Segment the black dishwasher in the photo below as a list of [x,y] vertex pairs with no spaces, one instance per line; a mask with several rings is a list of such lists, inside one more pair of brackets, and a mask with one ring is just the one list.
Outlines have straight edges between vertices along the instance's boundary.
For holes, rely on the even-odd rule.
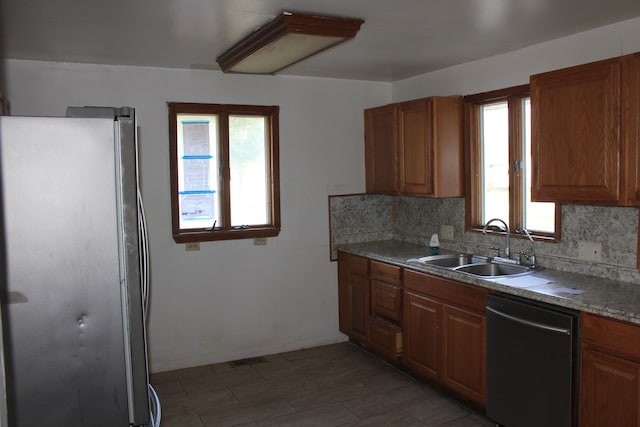
[[568,427],[577,425],[578,333],[579,316],[577,311],[544,304],[509,296],[489,295],[487,299],[486,315],[487,319],[487,416],[499,424],[508,427]]

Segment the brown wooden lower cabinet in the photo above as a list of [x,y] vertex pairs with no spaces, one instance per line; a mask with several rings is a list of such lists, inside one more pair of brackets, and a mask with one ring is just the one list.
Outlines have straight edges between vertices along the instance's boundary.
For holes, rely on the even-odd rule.
[[368,348],[383,357],[393,362],[397,361],[402,351],[402,331],[400,326],[401,310],[400,267],[394,266],[351,254],[338,251],[338,260],[339,325],[340,331],[348,335],[351,340]]
[[440,344],[441,340],[441,305],[434,301],[417,294],[405,291],[403,301],[404,308],[403,317],[404,341],[403,364],[420,374],[435,380],[440,380],[441,352]]
[[[339,251],[338,273],[339,323],[342,332],[386,359],[400,363],[415,373],[439,383],[483,407],[486,403],[486,321],[484,310],[487,290],[480,288],[383,263]],[[640,427],[640,325],[624,322],[582,312],[581,319],[581,359],[579,417],[580,427]]]
[[338,272],[339,298],[339,323],[340,331],[357,341],[367,343],[369,331],[370,303],[370,288],[368,276],[368,259],[350,254],[339,252]]
[[484,404],[485,400],[486,380],[486,317],[444,304],[442,312],[443,318],[443,356],[442,381],[444,385],[471,399],[476,402]]
[[484,315],[486,290],[373,260],[339,251],[338,256],[340,330],[356,342],[368,348],[385,359],[401,364],[417,374],[430,379],[481,405],[485,405],[486,373],[486,321]]
[[356,275],[350,277],[349,285],[350,299],[352,303],[351,308],[351,333],[357,338],[366,341],[368,336],[369,300],[369,284],[368,279]]
[[580,427],[640,427],[640,326],[588,314],[582,314],[582,321],[580,399]]
[[403,321],[404,343],[403,364],[418,373],[434,380],[463,396],[481,405],[486,404],[486,320],[484,313],[486,291],[456,282],[417,272],[406,270],[405,275],[405,283]]
[[587,347],[582,352],[581,398],[580,425],[584,427],[635,427],[640,425],[640,420],[638,410],[640,403],[639,397],[640,381],[640,364]]

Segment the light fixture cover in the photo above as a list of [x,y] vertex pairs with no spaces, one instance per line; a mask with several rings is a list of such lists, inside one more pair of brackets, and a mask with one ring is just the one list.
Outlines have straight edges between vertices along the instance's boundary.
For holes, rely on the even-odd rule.
[[252,33],[222,54],[216,59],[223,72],[258,74],[272,74],[317,53],[355,37],[360,27],[364,21],[359,19],[344,18],[287,12],[283,12],[270,22]]

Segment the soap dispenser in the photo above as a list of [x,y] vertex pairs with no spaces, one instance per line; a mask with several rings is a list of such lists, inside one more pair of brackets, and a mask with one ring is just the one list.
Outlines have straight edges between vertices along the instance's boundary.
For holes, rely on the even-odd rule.
[[431,239],[429,244],[430,248],[430,251],[431,255],[438,255],[439,253],[439,240],[437,232],[436,234],[431,235]]

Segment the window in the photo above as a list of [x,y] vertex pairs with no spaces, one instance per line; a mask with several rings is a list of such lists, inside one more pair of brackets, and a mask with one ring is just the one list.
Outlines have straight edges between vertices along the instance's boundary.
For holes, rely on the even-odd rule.
[[275,106],[257,106],[181,103],[169,103],[169,118],[172,204],[172,226],[174,239],[177,243],[277,236],[280,230],[278,143],[278,118],[279,108]]
[[493,218],[503,219],[512,230],[526,229],[535,236],[542,239],[559,239],[560,208],[553,203],[531,201],[531,138],[530,125],[531,108],[529,94],[529,85],[512,88],[465,97],[466,122],[470,164],[469,185],[466,207],[467,228],[480,230],[486,222]]

